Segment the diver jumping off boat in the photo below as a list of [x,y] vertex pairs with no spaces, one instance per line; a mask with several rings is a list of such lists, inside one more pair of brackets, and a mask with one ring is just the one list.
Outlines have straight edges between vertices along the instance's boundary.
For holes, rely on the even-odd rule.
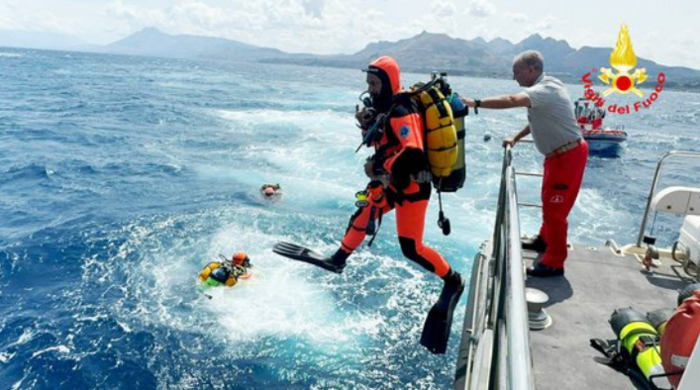
[[399,66],[392,57],[380,57],[371,63],[366,70],[369,97],[362,98],[365,108],[357,109],[356,118],[362,131],[364,145],[375,148],[375,154],[365,164],[365,173],[371,179],[361,200],[358,196],[358,209],[351,218],[339,248],[332,256],[328,257],[293,243],[280,242],[274,246],[273,252],[291,259],[311,264],[332,272],[341,273],[345,267],[347,258],[358,248],[367,235],[375,235],[383,215],[395,209],[399,242],[404,256],[443,279],[444,285],[440,298],[430,311],[425,323],[420,343],[433,353],[445,353],[449,336],[453,311],[464,289],[464,282],[461,277],[439,253],[423,243],[423,236],[426,213],[431,192],[431,184],[425,150],[423,120],[419,109],[411,93],[401,89]]

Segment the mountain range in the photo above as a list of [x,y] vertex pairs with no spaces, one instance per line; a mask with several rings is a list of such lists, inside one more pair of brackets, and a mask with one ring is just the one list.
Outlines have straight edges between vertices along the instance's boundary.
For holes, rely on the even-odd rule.
[[88,51],[100,48],[71,35],[56,33],[50,33],[34,31],[10,30],[0,30],[0,46],[9,47],[54,50],[77,51]]
[[[543,37],[537,34],[532,35],[518,43],[499,38],[489,41],[479,38],[468,40],[451,37],[447,35],[424,32],[413,37],[394,42],[382,41],[368,44],[365,48],[353,54],[333,55],[294,54],[276,49],[261,47],[223,38],[188,35],[169,35],[155,28],[147,28],[106,46],[79,47],[78,50],[120,54],[223,61],[236,61],[291,64],[314,66],[357,68],[365,67],[370,61],[382,55],[389,55],[395,58],[405,71],[424,73],[434,71],[443,71],[456,75],[502,78],[511,78],[512,57],[525,50],[539,50],[545,58],[545,71],[568,82],[578,82],[585,73],[602,66],[609,67],[609,59],[612,48],[593,47],[585,46],[578,49],[572,48],[566,41]],[[700,90],[700,71],[685,67],[665,66],[638,56],[637,68],[647,68],[649,74],[654,75],[664,71],[667,79],[664,86],[679,89]],[[0,34],[0,46],[4,42]]]

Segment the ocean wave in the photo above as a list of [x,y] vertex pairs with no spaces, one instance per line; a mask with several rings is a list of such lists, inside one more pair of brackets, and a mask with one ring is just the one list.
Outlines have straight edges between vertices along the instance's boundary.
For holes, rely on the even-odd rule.
[[20,58],[25,57],[25,54],[21,53],[7,52],[0,52],[0,57],[5,58]]
[[54,169],[45,165],[34,163],[31,164],[11,167],[4,172],[0,172],[0,184],[6,184],[17,180],[40,179],[49,179],[57,174]]
[[258,110],[219,110],[214,113],[222,119],[234,122],[240,126],[236,129],[250,129],[249,131],[255,131],[266,126],[284,124],[291,125],[298,129],[310,130],[311,129],[321,129],[325,130],[331,126],[339,124],[348,124],[352,126],[354,120],[352,114],[345,113],[328,110],[305,111],[260,109]]

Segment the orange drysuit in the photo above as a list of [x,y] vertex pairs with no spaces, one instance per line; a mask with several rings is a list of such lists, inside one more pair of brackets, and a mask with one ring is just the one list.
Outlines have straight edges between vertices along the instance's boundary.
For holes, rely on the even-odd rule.
[[376,74],[382,82],[382,96],[390,97],[390,104],[385,104],[389,111],[388,119],[384,123],[380,137],[374,140],[371,145],[375,148],[373,171],[378,175],[389,175],[389,184],[384,190],[384,197],[380,199],[370,200],[370,205],[361,208],[352,216],[340,249],[348,255],[354,251],[362,242],[367,234],[366,230],[371,220],[375,220],[392,210],[396,210],[396,217],[398,236],[402,251],[404,255],[442,278],[450,274],[450,265],[438,252],[424,244],[423,240],[426,212],[431,192],[431,185],[428,179],[419,184],[415,178],[418,173],[427,169],[427,165],[424,153],[424,137],[423,122],[418,108],[408,95],[400,90],[400,70],[396,61],[389,57],[381,57],[371,63],[367,71]]

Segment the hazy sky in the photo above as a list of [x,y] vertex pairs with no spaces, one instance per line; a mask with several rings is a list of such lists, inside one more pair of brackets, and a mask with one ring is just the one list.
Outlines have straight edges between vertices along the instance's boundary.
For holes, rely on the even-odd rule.
[[117,40],[143,28],[153,26],[173,35],[181,33],[223,37],[291,52],[328,53],[351,53],[362,49],[367,43],[380,40],[394,41],[415,35],[424,30],[470,39],[479,36],[489,39],[499,36],[516,42],[534,33],[566,40],[577,49],[583,45],[613,47],[622,22],[628,24],[636,55],[668,65],[684,65],[700,69],[700,0],[632,1],[590,0],[583,1],[505,0],[205,0],[0,0],[0,30],[26,30],[56,32],[74,35],[90,43],[104,44]]

